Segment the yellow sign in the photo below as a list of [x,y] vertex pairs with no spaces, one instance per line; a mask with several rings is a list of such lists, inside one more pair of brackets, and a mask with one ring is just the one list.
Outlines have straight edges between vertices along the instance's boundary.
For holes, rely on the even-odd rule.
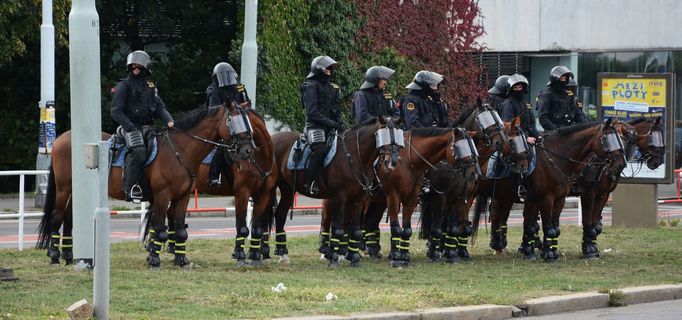
[[649,108],[666,108],[666,91],[667,79],[627,78],[603,78],[601,83],[602,101],[602,106],[610,106],[617,110],[643,112],[647,112]]

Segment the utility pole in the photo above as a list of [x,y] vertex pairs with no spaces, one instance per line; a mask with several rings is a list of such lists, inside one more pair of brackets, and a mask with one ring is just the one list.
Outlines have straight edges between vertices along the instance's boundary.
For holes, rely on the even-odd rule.
[[[55,108],[55,39],[53,21],[53,0],[42,0],[42,23],[40,27],[41,41],[41,72],[40,70],[41,95],[39,104],[40,112],[40,117],[39,146],[36,158],[36,170],[48,170],[51,160],[51,152],[53,143],[56,137]],[[47,175],[36,175],[36,188],[35,207],[42,208],[44,205],[47,186]]]

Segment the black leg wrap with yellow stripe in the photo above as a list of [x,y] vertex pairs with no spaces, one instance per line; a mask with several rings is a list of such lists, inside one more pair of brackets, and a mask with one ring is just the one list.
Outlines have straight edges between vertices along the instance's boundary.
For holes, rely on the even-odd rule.
[[175,246],[176,242],[175,231],[171,230],[169,230],[168,233],[168,240],[166,250],[169,253],[175,253]]
[[62,245],[61,243],[62,252],[61,257],[65,260],[65,264],[70,266],[73,262],[73,237],[71,236],[63,235],[62,238]]
[[366,236],[367,230],[363,229],[361,232],[362,236],[360,240],[359,249],[364,252],[366,250],[367,246],[365,240],[366,240]]
[[412,229],[409,227],[403,229],[403,232],[399,247],[400,253],[400,259],[403,263],[404,266],[408,266],[411,262],[411,255],[409,251],[410,247],[410,240],[412,233]]
[[160,259],[159,254],[164,243],[168,238],[168,236],[165,225],[163,228],[155,229],[150,230],[149,241],[147,245],[147,250],[149,251],[149,255],[147,258],[147,262],[150,267],[160,267]]
[[[276,246],[275,255],[281,256],[286,255],[288,254],[287,241],[287,239],[286,232],[279,232],[275,234],[275,242]],[[327,236],[328,238],[328,234],[327,232]]]
[[362,240],[363,236],[361,230],[356,230],[352,232],[349,239],[348,252],[346,258],[350,263],[351,267],[361,267],[360,262],[361,258],[360,253],[360,247]]
[[466,261],[470,260],[470,255],[468,251],[468,239],[472,233],[472,226],[470,221],[466,221],[461,222],[462,230],[461,234],[458,238],[457,251],[457,255],[461,260]]
[[583,258],[595,258],[599,257],[599,252],[597,248],[596,240],[597,236],[597,233],[595,229],[592,225],[584,225],[583,227],[582,248]]
[[330,232],[326,231],[320,231],[319,238],[319,247],[318,251],[319,253],[327,255],[329,253],[330,249]]
[[520,253],[524,254],[524,258],[527,260],[533,260],[537,259],[535,254],[535,250],[537,247],[536,238],[538,234],[539,225],[537,223],[533,223],[529,225],[524,225],[524,229],[523,233],[522,242],[518,250]]
[[339,244],[339,252],[338,252],[340,256],[345,256],[348,254],[349,236],[347,233],[344,233],[341,238]]
[[51,264],[59,264],[60,250],[60,236],[59,232],[54,232],[50,233],[50,244],[48,248],[47,254],[50,258],[51,260]]
[[343,237],[344,233],[342,228],[332,227],[332,231],[330,239],[330,248],[329,253],[325,256],[329,261],[328,267],[335,268],[339,266],[338,262],[340,255],[340,249],[341,251],[340,244],[341,240]]
[[551,226],[544,230],[544,240],[543,253],[542,255],[546,262],[554,262],[559,258],[558,253],[558,235],[559,233],[557,227]]
[[441,239],[443,235],[442,230],[438,229],[436,230],[431,230],[429,234],[428,242],[427,257],[431,262],[439,262],[441,258],[442,251],[441,244]]
[[389,254],[389,259],[393,261],[400,261],[400,249],[399,249],[403,232],[401,228],[397,226],[392,226],[390,230],[391,232],[391,248]]
[[366,249],[365,250],[368,256],[372,258],[379,259],[381,258],[380,235],[380,230],[371,230],[373,231],[366,232],[364,236]]
[[447,232],[445,236],[444,251],[444,256],[446,259],[446,263],[454,263],[459,261],[457,251],[459,242],[459,238],[462,234],[461,227],[455,223],[448,226]]
[[491,239],[490,246],[493,250],[495,250],[499,251],[505,249],[507,245],[507,225],[500,225],[498,229],[493,231],[491,235]]
[[246,238],[248,237],[249,231],[247,227],[243,226],[238,228],[235,243],[235,248],[233,253],[232,258],[242,262],[246,259],[246,255],[244,251]]
[[186,257],[187,249],[186,247],[188,236],[187,232],[185,228],[176,230],[175,239],[176,237],[175,250],[174,265],[181,266],[185,266],[190,264],[190,260]]
[[269,242],[270,234],[266,233],[262,236],[260,252],[263,260],[270,259],[271,259]]
[[260,252],[261,248],[261,244],[263,232],[262,228],[256,226],[253,230],[251,237],[250,244],[248,259],[252,260],[252,265],[257,266],[262,265],[262,257]]

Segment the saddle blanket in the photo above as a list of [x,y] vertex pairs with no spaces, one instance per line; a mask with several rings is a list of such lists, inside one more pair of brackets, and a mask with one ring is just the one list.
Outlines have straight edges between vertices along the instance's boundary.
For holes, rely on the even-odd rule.
[[[303,142],[299,139],[292,145],[287,162],[287,168],[290,170],[302,170],[306,169],[311,150],[307,142]],[[326,168],[331,162],[336,152],[337,146],[338,137],[334,136],[331,146],[326,154],[322,165]],[[300,150],[302,149],[302,155],[300,160],[296,163],[294,159],[295,154],[297,149]]]
[[[488,164],[486,172],[486,178],[493,179],[500,179],[508,177],[511,173],[512,169],[510,165],[501,161],[498,165],[498,161],[501,157],[500,152],[495,152],[490,158]],[[531,145],[530,148],[530,158],[528,170],[524,173],[524,177],[527,177],[532,174],[536,166],[536,156],[535,147]]]
[[[120,143],[116,142],[114,148],[116,148],[118,151],[112,165],[114,167],[124,167],[124,161],[128,148],[124,143]],[[144,165],[145,167],[151,164],[155,159],[157,155],[158,151],[158,143],[156,137],[154,137],[148,141],[148,146],[151,145],[151,148],[147,147],[147,157]],[[109,148],[112,149],[112,146],[114,143],[115,136],[112,136],[108,141]]]
[[210,165],[215,154],[217,150],[217,149],[214,148],[202,161],[202,164],[209,165]]

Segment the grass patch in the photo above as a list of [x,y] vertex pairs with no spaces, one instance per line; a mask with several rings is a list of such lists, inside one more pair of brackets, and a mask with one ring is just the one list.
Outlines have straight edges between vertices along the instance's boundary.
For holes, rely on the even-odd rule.
[[[607,290],[631,286],[682,283],[682,273],[677,271],[682,263],[679,246],[682,241],[682,230],[677,228],[637,229],[607,228],[598,240],[603,255],[601,260],[580,260],[581,230],[574,226],[564,226],[559,245],[564,255],[557,263],[527,262],[517,252],[493,256],[487,246],[487,235],[482,234],[471,248],[473,262],[453,265],[433,264],[426,261],[424,241],[412,240],[414,267],[403,269],[390,268],[386,259],[378,261],[363,260],[363,268],[351,270],[345,262],[340,270],[329,270],[316,252],[317,236],[292,237],[289,248],[292,263],[288,265],[270,264],[258,269],[239,269],[230,258],[235,239],[217,240],[190,239],[188,244],[189,256],[195,264],[194,271],[184,272],[172,266],[172,255],[162,254],[162,269],[155,273],[146,269],[145,255],[137,241],[112,245],[111,288],[111,319],[188,319],[263,318],[318,314],[349,314],[353,312],[409,311],[424,308],[482,304],[518,304],[530,298],[586,291]],[[50,267],[44,251],[32,250],[0,250],[1,266],[13,268],[20,281],[0,283],[0,318],[11,313],[13,318],[28,319],[65,318],[64,308],[83,298],[92,301],[92,273],[75,273],[69,266]],[[510,228],[510,249],[514,251],[520,240],[520,228]],[[270,290],[281,281],[289,289],[281,294]],[[324,295],[333,292],[339,298],[327,303]],[[388,247],[388,237],[385,233],[381,238],[385,254]]]

